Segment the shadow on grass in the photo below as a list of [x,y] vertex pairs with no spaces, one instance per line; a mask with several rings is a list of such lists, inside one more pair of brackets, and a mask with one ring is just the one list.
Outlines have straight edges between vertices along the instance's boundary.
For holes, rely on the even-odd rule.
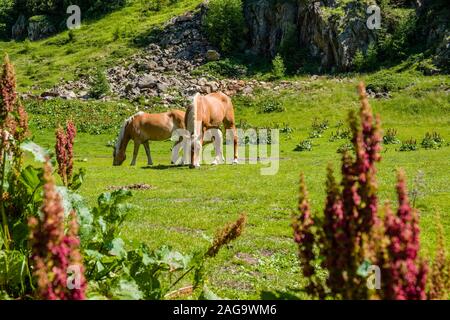
[[158,165],[156,166],[149,166],[141,167],[141,169],[148,170],[158,170],[162,171],[163,170],[176,169],[181,170],[181,169],[185,170],[190,168],[188,166],[174,165]]

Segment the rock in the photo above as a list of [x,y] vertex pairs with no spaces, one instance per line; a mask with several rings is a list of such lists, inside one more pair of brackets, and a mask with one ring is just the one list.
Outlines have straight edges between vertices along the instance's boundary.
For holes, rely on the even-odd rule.
[[28,24],[28,38],[33,41],[45,38],[55,33],[56,29],[53,25],[48,17],[44,15],[40,15],[38,16],[34,16],[29,19]]
[[15,23],[12,28],[12,38],[16,40],[19,40],[25,38],[27,35],[27,21],[24,15],[20,15]]
[[59,95],[62,98],[68,100],[76,99],[77,97],[77,95],[73,92],[75,91],[68,90],[64,90],[60,92]]
[[138,85],[137,85],[139,89],[154,88],[157,86],[158,80],[154,76],[150,75],[147,75],[139,79]]
[[220,54],[215,50],[208,50],[206,54],[206,57],[207,61],[211,62],[212,61],[216,61],[220,60]]
[[248,86],[246,86],[242,91],[243,94],[246,95],[251,95],[253,92],[254,91],[252,87]]
[[[283,40],[293,38],[294,44],[300,48],[308,48],[309,54],[321,60],[321,67],[329,69],[334,67],[345,72],[351,68],[354,55],[359,50],[365,52],[370,43],[374,42],[376,38],[375,30],[369,30],[365,24],[366,18],[364,1],[347,3],[342,3],[334,0],[314,1],[297,1],[281,0],[277,1],[267,0],[245,0],[244,5],[244,12],[249,32],[251,53],[260,54],[273,59]],[[330,9],[341,13],[330,15]]]
[[165,83],[158,83],[157,86],[157,90],[161,92],[164,92],[168,90],[169,86]]

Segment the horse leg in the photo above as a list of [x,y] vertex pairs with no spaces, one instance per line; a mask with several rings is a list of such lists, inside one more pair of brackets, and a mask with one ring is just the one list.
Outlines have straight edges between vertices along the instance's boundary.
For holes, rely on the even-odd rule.
[[177,164],[179,157],[179,152],[182,146],[183,139],[181,136],[180,139],[178,142],[176,142],[173,148],[172,154],[172,158],[171,163],[175,165],[176,164]]
[[239,163],[238,158],[238,139],[237,130],[235,124],[232,122],[226,122],[225,125],[225,130],[227,133],[227,130],[231,129],[233,133],[234,152],[234,157],[233,164],[237,164]]
[[143,143],[146,153],[148,161],[148,165],[151,166],[153,165],[153,163],[151,155],[150,146],[148,141],[144,142],[146,143]]
[[213,138],[213,140],[215,151],[216,156],[214,162],[211,164],[216,165],[217,165],[221,163],[224,163],[225,161],[223,154],[222,146],[223,138],[222,132],[218,129],[217,130],[217,136],[216,134]]
[[134,144],[133,161],[132,159],[131,166],[135,166],[136,164],[138,154],[140,146],[141,143],[140,143],[136,141],[135,140]]

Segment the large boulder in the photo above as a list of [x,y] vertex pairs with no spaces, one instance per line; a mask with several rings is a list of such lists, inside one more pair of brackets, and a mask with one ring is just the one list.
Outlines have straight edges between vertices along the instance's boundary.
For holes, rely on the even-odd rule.
[[262,54],[268,57],[273,58],[284,39],[289,37],[297,40],[296,47],[306,49],[310,55],[317,58],[323,68],[336,68],[344,71],[349,69],[352,64],[353,57],[358,50],[365,52],[369,44],[375,40],[375,32],[366,27],[367,16],[365,12],[367,6],[363,3],[354,1],[342,3],[332,0],[325,1],[283,0],[244,0],[244,11],[249,31],[251,51],[256,54]]
[[25,38],[27,35],[27,30],[28,24],[27,20],[24,15],[20,15],[15,23],[12,27],[12,39],[17,40],[19,40]]
[[47,16],[43,15],[38,16],[34,16],[29,19],[28,24],[28,38],[33,41],[45,38],[52,35],[57,31],[55,27]]

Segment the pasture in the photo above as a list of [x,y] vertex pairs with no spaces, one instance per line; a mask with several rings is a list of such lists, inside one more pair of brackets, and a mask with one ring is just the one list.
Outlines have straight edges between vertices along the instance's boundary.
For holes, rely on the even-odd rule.
[[[260,171],[264,164],[252,165],[242,162],[238,165],[204,166],[197,170],[169,165],[171,141],[151,143],[154,167],[147,167],[145,153],[141,148],[136,168],[129,166],[132,156],[132,143],[128,148],[126,161],[122,167],[112,167],[112,148],[106,144],[116,137],[122,120],[136,112],[130,107],[123,112],[123,119],[113,115],[116,122],[114,129],[101,131],[97,134],[79,133],[75,145],[75,168],[84,166],[87,170],[86,180],[80,191],[91,205],[95,204],[97,196],[112,187],[147,183],[151,188],[147,190],[134,190],[131,202],[133,209],[126,221],[121,236],[130,248],[143,241],[153,248],[166,244],[186,253],[208,246],[208,238],[213,236],[215,230],[244,212],[248,214],[248,225],[243,235],[226,250],[222,250],[216,258],[208,262],[207,274],[209,285],[219,296],[238,299],[259,298],[262,291],[301,288],[302,279],[296,255],[296,247],[292,239],[291,215],[296,211],[299,173],[304,171],[314,213],[321,216],[325,195],[324,184],[327,164],[331,162],[338,173],[341,154],[336,151],[346,140],[329,141],[331,135],[340,126],[345,128],[348,110],[360,108],[355,86],[361,78],[370,84],[371,76],[351,75],[345,78],[322,77],[316,80],[298,77],[298,88],[277,92],[256,92],[253,98],[238,96],[232,99],[236,109],[237,123],[245,123],[248,127],[285,128],[280,134],[279,172],[272,176],[261,176]],[[374,111],[380,115],[384,132],[389,128],[397,129],[399,140],[416,139],[419,146],[425,133],[436,131],[446,140],[445,145],[437,150],[398,151],[400,145],[383,145],[382,161],[378,166],[379,195],[383,203],[388,200],[396,202],[394,188],[397,167],[405,169],[408,179],[408,188],[412,189],[419,171],[423,171],[423,180],[415,206],[420,209],[421,240],[423,256],[429,258],[434,255],[436,214],[441,213],[448,246],[450,242],[450,145],[450,117],[449,78],[444,76],[419,76],[411,78],[405,75],[406,86],[392,91],[390,99],[369,99]],[[52,118],[63,119],[78,111],[64,109],[65,101],[60,101],[62,114],[30,114],[31,128],[36,142],[50,150],[54,150],[54,131],[50,127],[38,129],[36,124]],[[312,139],[312,151],[293,151],[300,141],[308,138],[315,117],[319,121],[328,121],[329,128],[318,137]],[[110,121],[112,116],[102,110],[99,104],[99,113],[90,120],[88,115],[78,126],[87,127],[89,121]],[[268,113],[260,112],[265,101],[276,101],[285,111]],[[244,157],[245,151],[241,145],[240,158]]]

